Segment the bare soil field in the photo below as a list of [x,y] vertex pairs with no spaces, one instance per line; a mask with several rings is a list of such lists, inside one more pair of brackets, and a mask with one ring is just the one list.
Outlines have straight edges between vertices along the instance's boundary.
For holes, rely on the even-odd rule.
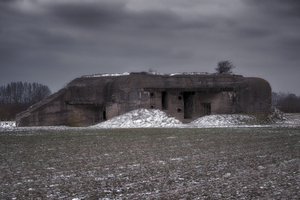
[[300,195],[300,127],[261,127],[259,128],[220,128],[198,129],[161,129],[157,128],[139,129],[115,129],[91,130],[87,129],[61,130],[32,130],[6,131],[0,132],[0,199],[71,199],[75,200],[84,199],[299,199]]

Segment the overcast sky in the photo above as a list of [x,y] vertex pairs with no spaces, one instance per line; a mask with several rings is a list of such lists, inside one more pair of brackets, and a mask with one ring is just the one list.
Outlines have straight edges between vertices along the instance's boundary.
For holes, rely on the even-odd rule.
[[300,96],[300,0],[294,0],[122,0],[0,0],[0,86],[17,81],[36,82],[50,86],[51,92],[56,92],[73,79],[85,75],[104,73],[115,73],[149,71],[150,68],[162,73],[185,72],[205,72],[214,73],[218,62],[224,60],[230,60],[236,67],[232,72],[248,77],[260,77],[266,79],[271,85],[274,92],[290,92]]

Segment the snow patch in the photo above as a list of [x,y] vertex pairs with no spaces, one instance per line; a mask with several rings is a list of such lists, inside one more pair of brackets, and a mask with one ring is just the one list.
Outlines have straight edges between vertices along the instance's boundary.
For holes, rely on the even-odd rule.
[[212,75],[212,74],[205,72],[185,72],[181,73],[177,73],[169,74],[169,76],[184,75]]
[[14,121],[0,121],[0,127],[3,128],[12,128],[16,127],[16,122]]
[[86,78],[101,77],[116,76],[126,76],[130,74],[131,73],[126,72],[124,73],[113,73],[115,74],[111,73],[96,74],[90,75],[86,75],[82,77]]
[[[168,76],[185,75],[213,75],[211,74],[206,72],[185,72],[177,73],[167,74],[159,73],[155,71],[150,71],[148,72],[142,72],[144,73],[152,75],[157,75]],[[126,76],[131,74],[127,72],[124,73],[111,73],[95,74],[82,76],[83,78],[87,78],[104,77],[109,77],[122,76]],[[217,74],[212,74],[214,75],[219,75]]]
[[244,125],[248,122],[254,119],[253,118],[253,117],[248,115],[232,114],[223,114],[221,115],[209,115],[202,117],[198,118],[198,119],[191,122],[190,125],[193,126],[219,126],[238,125]]
[[[150,109],[140,109],[134,110],[122,115],[113,118],[105,122],[100,123],[90,127],[93,128],[143,128],[147,127],[152,128],[159,127],[166,128],[170,127],[185,128],[193,128],[216,127],[244,127],[248,126],[255,127],[261,127],[263,126],[254,115],[232,114],[209,115],[201,117],[187,124],[183,124],[182,122],[178,120],[173,117],[169,117],[166,113],[160,110]],[[287,124],[293,123],[288,119],[282,116],[281,122]],[[277,121],[271,120],[274,123],[269,123],[269,125],[273,125],[277,123]],[[269,118],[273,118],[270,114]]]
[[95,128],[130,128],[151,127],[179,127],[183,125],[182,122],[181,122],[173,117],[168,117],[166,113],[162,111],[155,109],[149,109],[151,110],[141,108],[141,109],[134,110],[122,115],[118,116],[115,117],[107,121],[98,124],[90,127]]

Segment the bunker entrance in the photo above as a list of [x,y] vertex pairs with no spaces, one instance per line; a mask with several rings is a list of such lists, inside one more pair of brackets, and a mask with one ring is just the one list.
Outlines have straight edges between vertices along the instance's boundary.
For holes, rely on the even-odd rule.
[[201,105],[203,108],[203,115],[210,115],[211,113],[211,103],[201,103]]
[[106,119],[106,111],[104,110],[102,114],[103,121],[107,120]]
[[184,119],[190,119],[192,118],[193,110],[193,103],[194,105],[193,99],[195,98],[193,98],[195,94],[195,92],[183,92],[184,106]]
[[168,96],[167,92],[162,92],[162,110],[167,110],[168,108]]
[[106,120],[106,112],[104,107],[104,111],[102,107],[98,106],[94,106],[94,115],[93,119],[94,123],[98,123]]

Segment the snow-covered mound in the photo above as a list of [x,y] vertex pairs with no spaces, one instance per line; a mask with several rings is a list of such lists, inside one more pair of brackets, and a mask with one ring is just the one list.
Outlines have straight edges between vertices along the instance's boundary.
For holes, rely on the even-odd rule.
[[117,73],[113,74],[109,73],[99,74],[87,75],[81,77],[88,78],[103,77],[114,76],[126,76],[131,74],[127,72],[124,73]]
[[197,119],[188,124],[184,124],[178,120],[173,117],[169,117],[166,113],[160,110],[150,109],[138,109],[119,116],[117,116],[107,121],[98,124],[90,127],[93,128],[132,128],[155,127],[182,127],[186,128],[217,127],[254,126],[271,125],[277,124],[277,118],[280,118],[281,123],[290,124],[290,121],[285,118],[285,116],[278,117],[278,113],[277,112],[276,117],[272,116],[275,114],[265,115],[256,115],[230,114],[210,115],[204,116]]
[[180,121],[172,117],[168,117],[165,112],[159,110],[153,109],[147,110],[149,109],[138,109],[129,112],[125,114],[118,116],[115,117],[107,121],[98,124],[90,127],[95,128],[129,128],[150,127],[179,127],[183,124]]
[[193,121],[188,125],[193,126],[224,126],[239,125],[243,125],[247,124],[251,121],[253,121],[253,116],[236,114],[223,114],[221,115],[209,115],[201,117],[196,120]]

